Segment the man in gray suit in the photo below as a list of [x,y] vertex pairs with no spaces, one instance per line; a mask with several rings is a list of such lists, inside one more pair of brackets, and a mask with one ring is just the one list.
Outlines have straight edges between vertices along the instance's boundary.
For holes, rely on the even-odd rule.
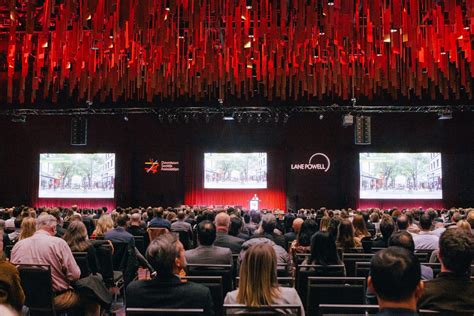
[[216,240],[214,244],[217,246],[223,247],[231,249],[232,253],[236,254],[240,253],[241,248],[245,240],[228,234],[229,229],[230,225],[230,216],[226,212],[222,212],[217,214],[215,218],[215,223],[217,231],[217,235]]
[[185,212],[183,211],[179,211],[177,214],[177,219],[179,219],[171,224],[171,231],[177,232],[178,231],[187,231],[192,237],[192,229],[191,224],[185,221]]
[[186,259],[189,264],[232,264],[232,253],[230,249],[216,246],[214,244],[216,237],[216,226],[210,221],[204,219],[197,227],[197,237],[199,242],[199,246],[197,248],[185,251],[185,255]]

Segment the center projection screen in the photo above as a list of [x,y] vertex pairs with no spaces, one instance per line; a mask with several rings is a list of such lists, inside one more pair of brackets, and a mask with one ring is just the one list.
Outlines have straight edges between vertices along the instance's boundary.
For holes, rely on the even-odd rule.
[[267,153],[204,153],[204,189],[263,189],[267,188]]
[[115,166],[115,153],[75,154],[67,154],[45,153],[40,155],[40,169],[38,198],[114,198]]
[[360,199],[442,199],[442,178],[441,153],[360,153],[359,157],[360,167]]

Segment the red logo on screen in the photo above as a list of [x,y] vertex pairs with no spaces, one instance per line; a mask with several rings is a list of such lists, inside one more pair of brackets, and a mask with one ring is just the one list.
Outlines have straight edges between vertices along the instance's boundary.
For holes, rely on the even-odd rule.
[[160,163],[156,160],[150,159],[149,161],[145,162],[145,168],[144,168],[147,173],[149,173],[156,174],[158,171],[158,167],[159,169]]

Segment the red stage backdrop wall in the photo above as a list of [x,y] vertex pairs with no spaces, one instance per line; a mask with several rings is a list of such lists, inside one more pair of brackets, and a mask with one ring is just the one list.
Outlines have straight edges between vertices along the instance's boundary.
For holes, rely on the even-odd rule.
[[101,208],[105,206],[108,210],[112,210],[116,207],[116,203],[114,199],[67,199],[41,198],[37,198],[33,197],[33,207],[55,207],[59,206],[66,207],[70,208],[72,205],[76,205],[80,208],[96,209]]
[[280,151],[276,150],[267,151],[267,189],[204,189],[204,150],[191,149],[185,152],[185,174],[185,204],[190,205],[241,205],[245,208],[249,208],[249,201],[256,193],[261,201],[259,207],[261,209],[286,209],[285,170],[285,157]]

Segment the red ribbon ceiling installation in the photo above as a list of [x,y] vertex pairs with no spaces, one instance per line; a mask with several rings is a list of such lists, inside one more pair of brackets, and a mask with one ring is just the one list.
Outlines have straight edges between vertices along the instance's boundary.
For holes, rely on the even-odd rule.
[[371,100],[385,94],[396,100],[401,97],[416,98],[428,95],[433,98],[458,99],[464,96],[472,100],[474,65],[473,57],[474,39],[474,0],[241,0],[237,1],[221,0],[0,0],[0,53],[5,64],[0,63],[0,84],[7,88],[2,90],[0,99],[12,104],[37,103],[43,100],[57,102],[59,93],[67,95],[72,102],[83,102],[88,100],[113,101],[141,100],[150,102],[155,98],[171,101],[183,96],[196,101],[212,98],[224,99],[229,95],[247,100],[259,94],[268,100],[320,100],[328,98],[350,99],[353,93]]

